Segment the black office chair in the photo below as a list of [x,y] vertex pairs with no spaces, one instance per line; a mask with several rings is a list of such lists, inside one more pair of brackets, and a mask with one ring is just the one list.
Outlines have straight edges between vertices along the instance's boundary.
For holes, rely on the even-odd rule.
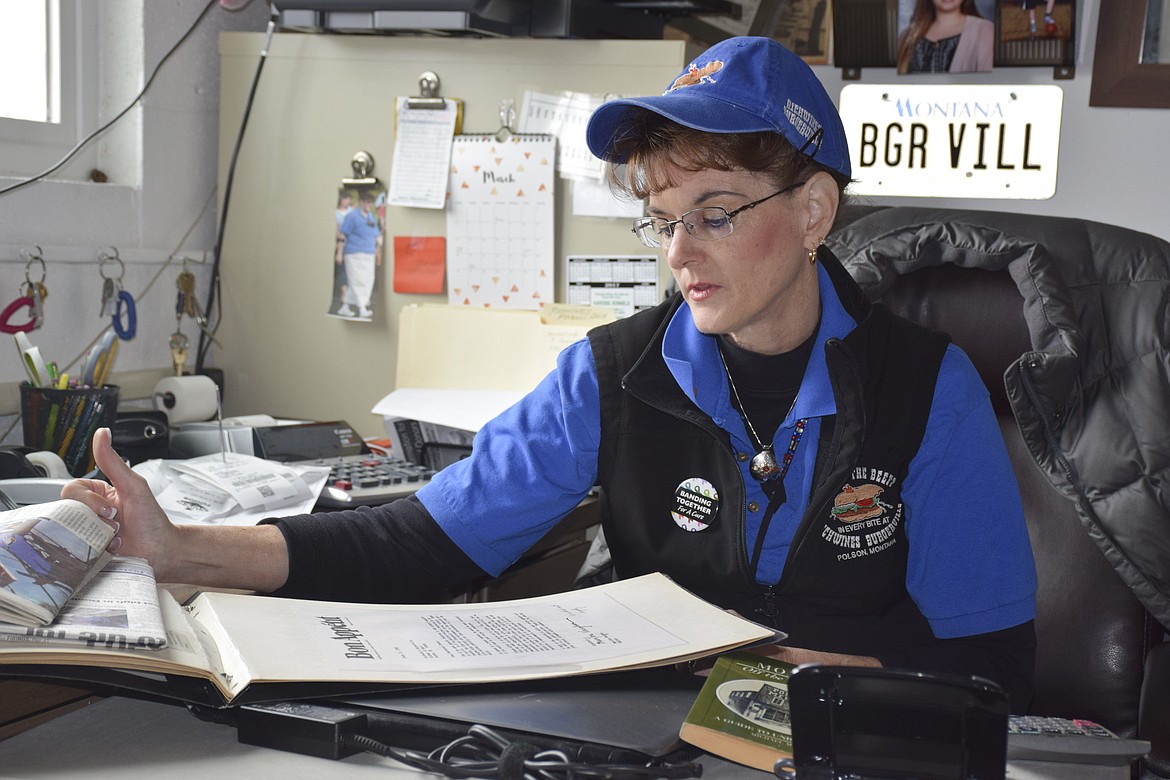
[[[1036,625],[1038,646],[1032,714],[1096,720],[1121,736],[1148,739],[1154,747],[1142,766],[1147,776],[1170,777],[1170,648],[1164,627],[1153,618],[1089,536],[1073,502],[1055,488],[1029,452],[1005,390],[1005,373],[1021,356],[1033,350],[1023,295],[1009,267],[1030,244],[1077,228],[1074,220],[976,211],[854,207],[843,209],[837,228],[826,242],[873,298],[911,319],[946,332],[971,358],[989,390],[1018,479],[1037,566],[1039,585]],[[1156,238],[1117,230],[1115,241],[1137,236],[1160,251]]]

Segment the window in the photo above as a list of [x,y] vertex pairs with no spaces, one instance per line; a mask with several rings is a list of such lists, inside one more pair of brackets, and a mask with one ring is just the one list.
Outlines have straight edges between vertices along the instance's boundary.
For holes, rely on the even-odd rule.
[[85,0],[4,0],[0,5],[0,72],[6,74],[0,92],[0,177],[20,178],[38,173],[64,156],[83,136],[82,127],[94,123],[98,73],[96,59],[98,27],[96,10]]
[[7,78],[4,91],[0,91],[0,117],[37,122],[59,123],[60,111],[59,86],[59,20],[56,1],[50,0],[8,0],[2,12],[6,18],[0,28],[0,73],[21,74],[19,78]]

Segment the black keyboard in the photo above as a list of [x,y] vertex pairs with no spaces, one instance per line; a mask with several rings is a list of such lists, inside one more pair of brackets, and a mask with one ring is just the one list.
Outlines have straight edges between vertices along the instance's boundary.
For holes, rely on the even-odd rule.
[[299,465],[330,466],[330,474],[317,501],[318,506],[342,508],[364,505],[377,505],[411,495],[429,482],[436,472],[428,467],[378,454],[369,453],[299,461]]
[[1089,720],[1052,717],[1014,715],[1009,718],[1008,739],[1008,759],[1120,766],[1127,765],[1147,754],[1151,748],[1149,741],[1121,738],[1101,725]]

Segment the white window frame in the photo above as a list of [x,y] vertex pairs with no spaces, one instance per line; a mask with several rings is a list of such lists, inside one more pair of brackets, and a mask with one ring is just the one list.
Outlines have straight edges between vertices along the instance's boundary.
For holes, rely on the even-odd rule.
[[96,120],[100,73],[99,52],[99,19],[93,4],[80,0],[57,0],[59,23],[60,118],[56,123],[0,118],[0,178],[12,180],[36,175],[61,159],[93,128]]

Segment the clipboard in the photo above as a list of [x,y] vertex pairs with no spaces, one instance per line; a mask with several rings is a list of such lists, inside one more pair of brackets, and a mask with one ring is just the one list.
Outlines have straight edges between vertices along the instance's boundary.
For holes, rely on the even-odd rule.
[[401,113],[417,111],[422,112],[428,111],[445,112],[450,110],[455,113],[452,135],[462,133],[463,109],[463,100],[456,98],[444,98],[439,94],[440,81],[438,75],[432,71],[425,71],[419,77],[420,94],[395,101],[395,125],[394,129],[397,137]]
[[436,209],[444,208],[446,201],[447,169],[450,159],[452,138],[462,130],[463,102],[458,99],[441,97],[439,93],[439,77],[432,71],[426,71],[420,77],[420,95],[396,97],[394,108],[394,154],[386,203],[397,206]]

